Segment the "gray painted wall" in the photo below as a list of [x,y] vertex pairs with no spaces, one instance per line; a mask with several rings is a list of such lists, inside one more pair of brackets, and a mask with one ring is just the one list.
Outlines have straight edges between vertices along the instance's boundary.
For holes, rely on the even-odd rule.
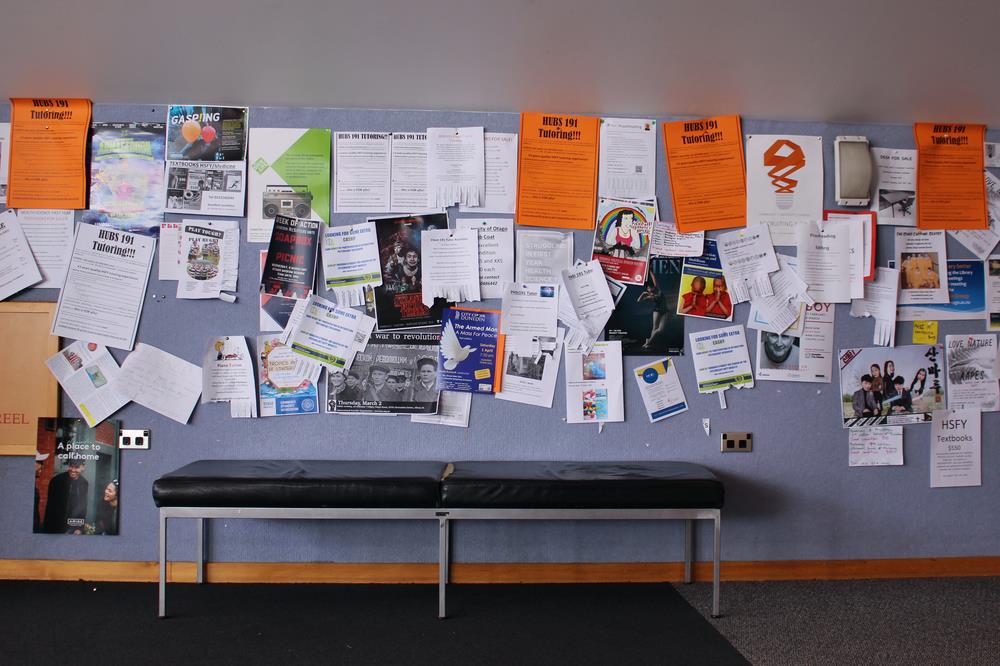
[[[0,458],[0,558],[151,560],[156,559],[156,514],[149,491],[155,477],[199,458],[489,459],[682,460],[706,464],[724,479],[727,490],[722,557],[731,560],[825,559],[997,555],[1000,534],[993,510],[1000,501],[1000,468],[996,461],[998,413],[985,414],[982,488],[929,489],[929,425],[905,427],[905,467],[853,468],[847,467],[847,435],[839,423],[838,381],[828,385],[759,382],[754,390],[729,391],[727,411],[720,410],[716,397],[697,394],[690,356],[676,360],[691,411],[655,425],[648,424],[634,380],[625,376],[626,423],[608,425],[600,436],[594,426],[564,424],[565,401],[560,377],[551,411],[474,396],[469,430],[412,424],[407,419],[324,415],[246,420],[229,418],[227,404],[199,406],[186,427],[132,404],[117,414],[127,428],[151,427],[153,446],[149,452],[123,452],[121,536],[78,538],[30,533],[33,467],[30,458]],[[434,562],[437,530],[433,524],[371,522],[215,521],[210,557],[223,561]],[[505,523],[457,525],[453,551],[457,561],[661,561],[681,558],[680,526],[645,523]],[[243,243],[238,304],[175,300],[175,283],[159,283],[154,269],[137,338],[198,364],[206,339],[219,334],[256,335],[257,252],[264,245]],[[517,114],[257,108],[251,110],[252,127],[330,127],[336,130],[422,130],[429,126],[484,125],[487,130],[518,131]],[[745,121],[746,133],[822,134],[825,143],[827,207],[833,207],[832,141],[838,134],[864,134],[877,146],[912,148],[911,127]],[[834,348],[870,346],[873,322],[849,318],[847,305],[839,305]],[[144,120],[165,118],[165,106],[96,106],[95,120]],[[720,454],[717,434],[725,430],[751,430],[756,435],[753,454]],[[193,558],[194,529],[180,520],[171,530],[171,557]],[[658,197],[663,217],[672,219],[662,142],[658,142]],[[892,254],[893,231],[890,226],[879,232],[879,266]],[[981,323],[941,322],[941,334],[982,331]],[[580,258],[590,246],[592,232],[577,231],[576,244]],[[19,297],[32,300],[55,300],[57,292],[37,289]],[[687,332],[715,327],[714,321],[687,320]],[[949,238],[949,257],[968,258],[970,253]],[[911,324],[898,325],[899,345],[911,340]],[[359,221],[363,215],[334,215],[334,225]],[[711,417],[713,437],[705,437],[700,418]],[[698,552],[702,559],[710,557],[707,531]],[[626,357],[626,375],[646,357]],[[748,305],[736,307],[735,322],[746,321]],[[74,408],[66,401],[63,414],[74,417]]]

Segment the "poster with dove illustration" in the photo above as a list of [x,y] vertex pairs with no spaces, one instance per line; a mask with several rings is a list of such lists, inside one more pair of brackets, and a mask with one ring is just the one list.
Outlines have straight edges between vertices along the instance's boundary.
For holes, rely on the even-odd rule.
[[500,311],[463,308],[446,308],[443,313],[441,338],[439,354],[439,387],[444,390],[477,393],[490,393],[499,392],[501,388],[501,366],[504,350],[504,336],[500,334]]

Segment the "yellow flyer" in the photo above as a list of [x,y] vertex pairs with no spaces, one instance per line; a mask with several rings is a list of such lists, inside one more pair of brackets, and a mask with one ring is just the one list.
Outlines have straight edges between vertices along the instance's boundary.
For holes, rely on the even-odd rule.
[[968,124],[914,123],[914,133],[917,149],[916,202],[917,228],[937,230],[985,229],[989,227],[984,171],[984,149],[985,125]]
[[86,209],[88,175],[86,162],[92,103],[86,99],[33,98],[29,99],[12,99],[10,151],[8,175],[8,193],[7,206],[13,208]]
[[683,233],[746,226],[746,209],[745,162],[740,118],[736,115],[692,120],[669,122],[663,124],[665,148],[675,219],[678,229]]
[[519,225],[585,229],[594,229],[598,172],[599,118],[591,117],[538,113],[521,113],[516,218]]

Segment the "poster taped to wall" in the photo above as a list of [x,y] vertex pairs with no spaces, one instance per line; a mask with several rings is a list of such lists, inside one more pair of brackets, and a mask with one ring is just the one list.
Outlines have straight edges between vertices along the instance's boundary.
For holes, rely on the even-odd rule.
[[945,394],[944,351],[942,345],[917,345],[889,348],[878,347],[845,349],[840,351],[840,373],[843,428],[883,425],[899,425],[931,422],[933,411],[945,408]]

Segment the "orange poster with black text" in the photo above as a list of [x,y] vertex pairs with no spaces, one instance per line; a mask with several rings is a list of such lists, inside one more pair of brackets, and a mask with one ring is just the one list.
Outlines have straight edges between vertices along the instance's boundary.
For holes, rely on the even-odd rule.
[[519,225],[585,229],[593,229],[596,221],[595,215],[598,174],[599,118],[593,117],[537,113],[521,113],[516,220]]
[[985,124],[914,123],[914,134],[917,150],[916,201],[917,228],[927,230],[985,229],[989,227],[984,171],[984,152]]
[[746,226],[746,208],[745,162],[740,116],[732,115],[693,120],[679,121],[663,123],[664,141],[675,221],[678,228],[682,233]]
[[12,99],[7,207],[16,208],[77,209],[86,208],[88,170],[86,163],[92,104],[86,99],[34,98],[30,99]]

